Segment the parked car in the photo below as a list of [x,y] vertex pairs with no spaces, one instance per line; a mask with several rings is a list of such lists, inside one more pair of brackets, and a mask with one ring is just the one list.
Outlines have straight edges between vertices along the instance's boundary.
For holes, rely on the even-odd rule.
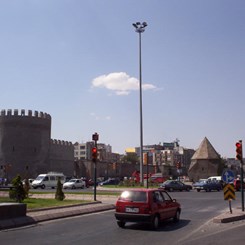
[[214,190],[219,191],[223,189],[223,187],[221,181],[216,181],[202,180],[204,181],[199,181],[193,184],[193,189],[196,189],[199,193],[202,190],[206,191],[206,192]]
[[104,181],[100,182],[99,181],[99,186],[108,185],[118,185],[120,181],[119,179],[115,178],[110,178]]
[[82,188],[82,189],[86,187],[86,185],[85,181],[84,181],[80,179],[70,179],[70,180],[64,183],[63,185],[63,189],[71,189]]
[[157,229],[159,226],[161,221],[173,218],[174,222],[178,222],[180,218],[181,206],[176,200],[171,198],[169,194],[165,191],[161,189],[136,189],[132,190],[127,190],[122,192],[116,203],[115,217],[117,221],[119,227],[123,228],[127,222],[149,223],[153,229]]
[[33,179],[32,186],[35,190],[36,189],[39,187],[43,189],[45,189],[47,187],[56,188],[57,186],[58,178],[60,181],[62,185],[65,181],[65,177],[63,173],[50,172],[46,174],[40,174],[34,181]]
[[166,181],[160,185],[160,188],[162,188],[167,191],[181,191],[186,190],[184,191],[189,191],[193,188],[192,187],[191,185],[184,184],[183,182],[176,180],[168,180]]
[[[234,187],[236,191],[240,191],[241,187],[241,180],[239,179],[235,179],[233,183],[234,185]],[[245,191],[245,183],[243,180],[243,188]]]
[[[32,186],[32,182],[35,180],[33,179],[28,179],[29,186],[31,189]],[[25,178],[22,182],[23,186],[24,185],[26,184],[26,180]]]

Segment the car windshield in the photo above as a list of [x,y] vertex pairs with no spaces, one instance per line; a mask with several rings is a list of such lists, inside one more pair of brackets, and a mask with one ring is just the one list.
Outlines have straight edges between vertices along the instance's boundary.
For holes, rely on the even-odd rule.
[[39,176],[34,180],[43,180],[45,176]]
[[172,180],[168,180],[163,183],[164,184],[168,184],[172,182]]
[[142,191],[125,191],[121,194],[120,199],[121,200],[125,200],[133,202],[146,202],[147,200],[147,193]]
[[72,179],[67,182],[76,182],[76,179]]

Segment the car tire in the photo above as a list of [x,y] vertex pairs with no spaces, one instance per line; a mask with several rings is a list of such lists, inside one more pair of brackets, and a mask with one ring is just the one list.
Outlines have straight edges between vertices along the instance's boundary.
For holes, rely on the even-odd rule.
[[41,189],[45,189],[45,185],[43,184],[41,187]]
[[169,188],[169,192],[172,192],[173,190],[173,188]]
[[180,218],[180,210],[177,210],[175,215],[173,219],[174,223],[175,223],[179,222]]
[[158,215],[155,215],[152,220],[151,226],[153,230],[157,230],[159,228],[160,220]]
[[121,228],[124,228],[126,223],[122,221],[117,221],[117,225]]
[[76,189],[76,188],[73,184],[72,189]]
[[186,191],[189,192],[190,190],[190,188],[187,188]]
[[200,192],[200,189],[197,189],[197,192]]

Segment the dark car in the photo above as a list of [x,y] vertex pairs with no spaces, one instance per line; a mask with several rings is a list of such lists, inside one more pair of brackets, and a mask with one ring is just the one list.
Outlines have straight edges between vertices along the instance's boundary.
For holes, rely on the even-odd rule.
[[160,188],[164,188],[163,189],[171,192],[172,191],[181,191],[186,190],[184,191],[189,191],[193,188],[192,187],[191,185],[184,184],[183,182],[176,180],[168,180],[166,181],[160,185]]
[[196,189],[199,193],[201,190],[205,190],[203,191],[209,192],[214,190],[219,191],[223,189],[222,183],[220,181],[216,181],[202,180],[204,181],[199,181],[193,184],[193,188]]
[[99,186],[108,185],[118,185],[120,181],[119,179],[115,178],[110,178],[106,180],[99,183]]
[[171,198],[169,194],[165,191],[161,189],[136,189],[124,191],[118,199],[116,203],[116,207],[115,216],[117,223],[119,227],[123,228],[127,222],[147,223],[150,224],[153,229],[157,229],[161,221],[173,218],[174,222],[178,222],[180,218],[181,206],[176,200]]

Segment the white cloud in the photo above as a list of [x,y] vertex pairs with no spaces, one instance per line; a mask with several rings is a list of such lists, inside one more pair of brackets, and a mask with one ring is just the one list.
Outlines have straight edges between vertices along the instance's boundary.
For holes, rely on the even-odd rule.
[[[118,95],[128,95],[131,91],[138,90],[139,88],[139,82],[137,78],[131,77],[124,72],[117,72],[119,73],[114,72],[116,73],[111,73],[106,75],[102,75],[93,79],[92,83],[92,87],[105,88],[113,91]],[[142,84],[142,88],[143,90],[156,89],[155,85],[149,84]]]

